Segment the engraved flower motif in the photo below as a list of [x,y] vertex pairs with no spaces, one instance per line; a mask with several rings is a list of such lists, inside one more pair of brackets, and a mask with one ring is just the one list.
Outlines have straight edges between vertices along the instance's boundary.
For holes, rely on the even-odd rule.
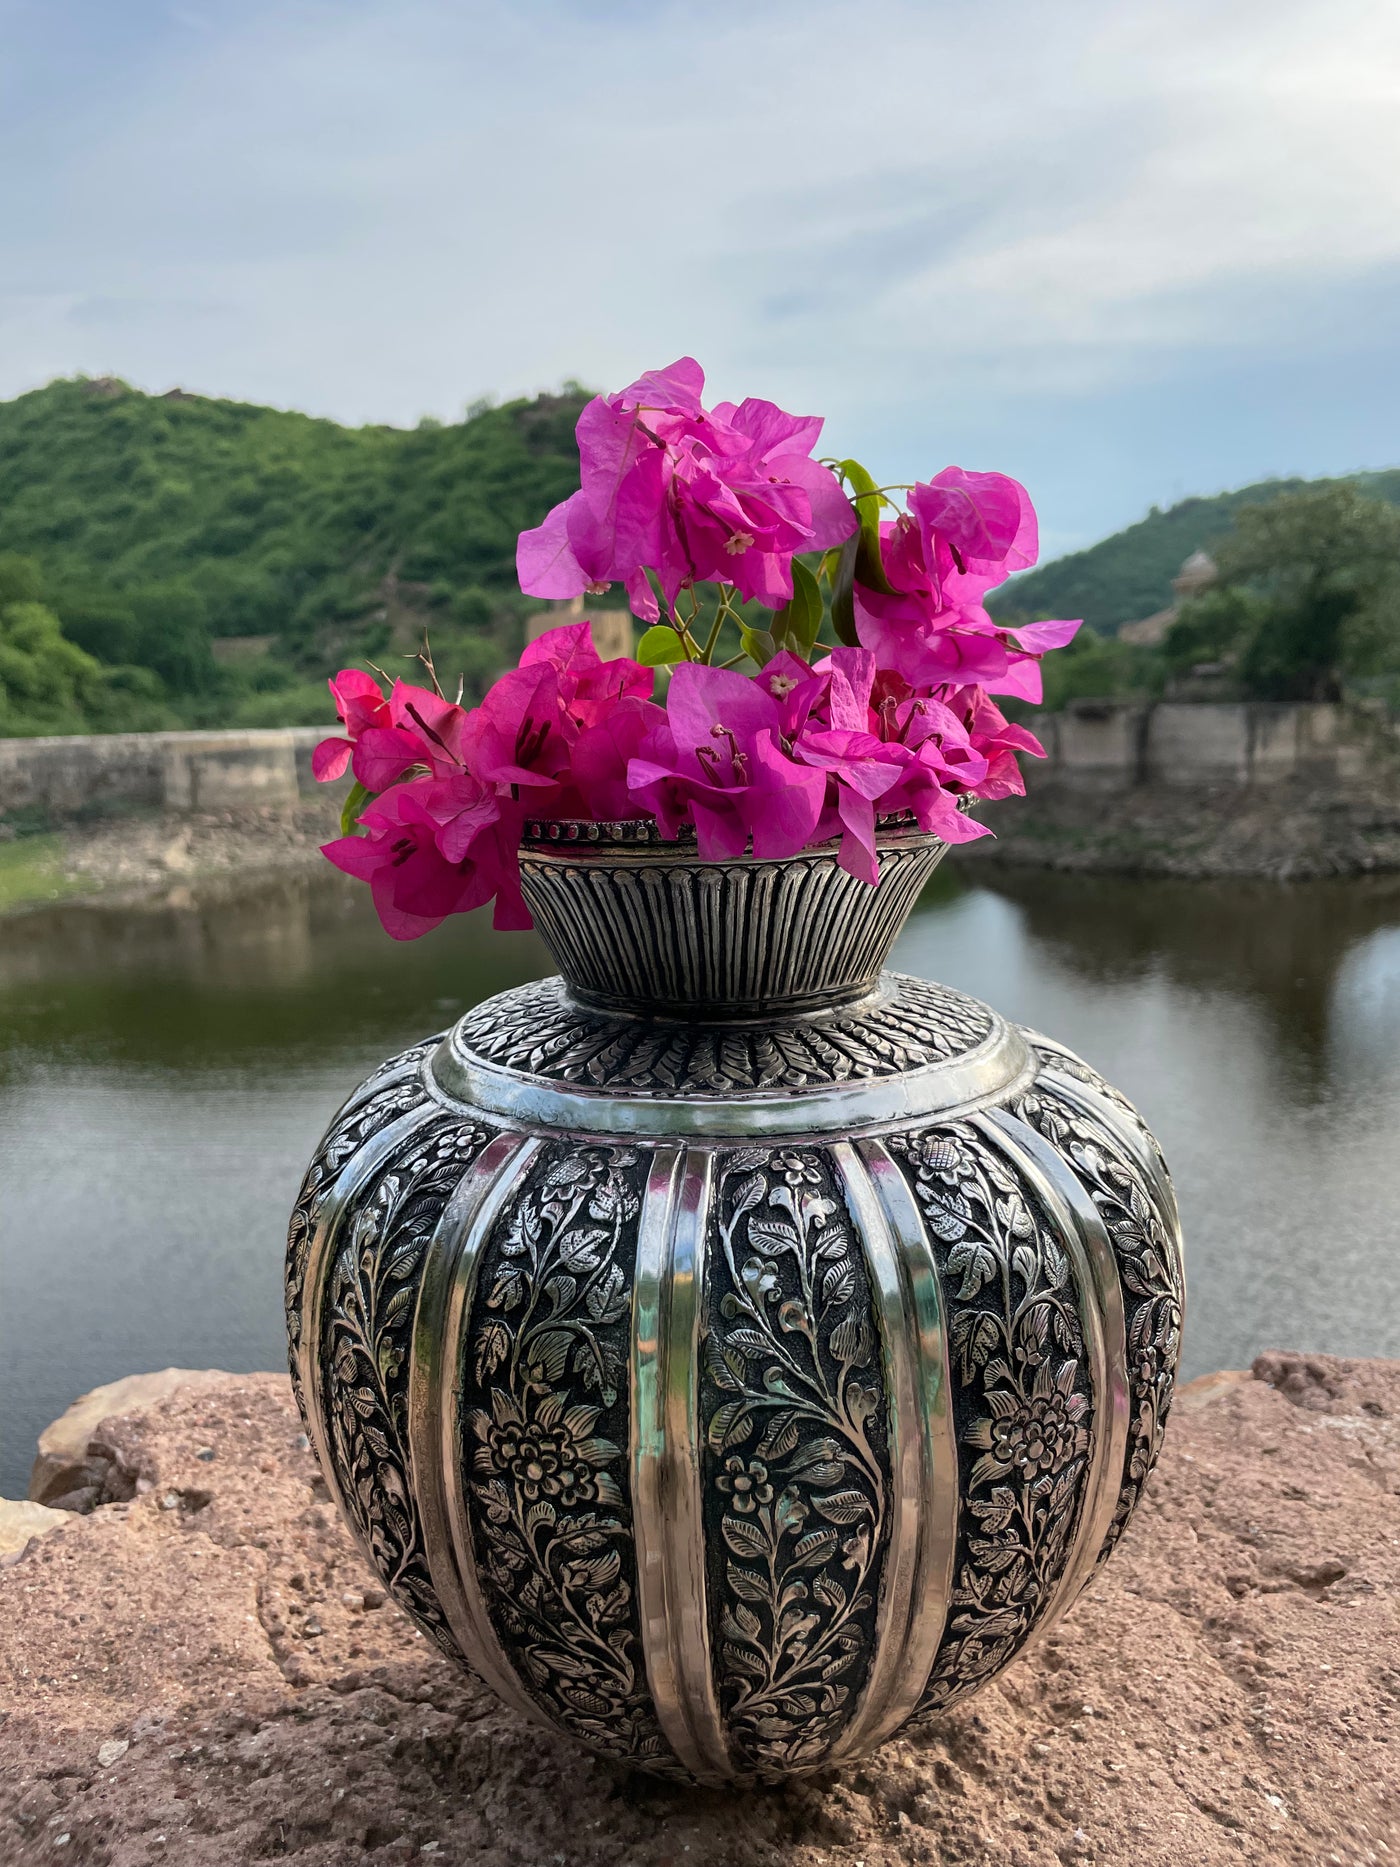
[[770,1259],[762,1259],[755,1255],[749,1257],[742,1266],[741,1275],[751,1298],[755,1303],[762,1301],[771,1302],[776,1299],[779,1289],[779,1277],[777,1263]]
[[917,1142],[914,1155],[920,1180],[926,1182],[936,1179],[947,1186],[974,1175],[974,1167],[964,1147],[957,1142],[943,1137],[924,1136]]
[[1088,1448],[1087,1400],[1073,1388],[1077,1364],[1068,1360],[1053,1376],[1047,1363],[1038,1369],[1031,1397],[1003,1389],[987,1394],[993,1417],[975,1422],[967,1442],[987,1452],[989,1464],[986,1476],[999,1476],[1015,1469],[1028,1481],[1057,1473]]
[[993,1422],[993,1451],[1007,1464],[1018,1467],[1030,1477],[1060,1470],[1071,1454],[1072,1426],[1063,1401],[1058,1399],[1049,1401],[1032,1401],[1022,1413],[1010,1420]]
[[786,1185],[795,1190],[805,1186],[821,1187],[821,1175],[814,1161],[795,1152],[783,1152],[774,1156],[771,1163],[772,1172],[781,1176]]
[[774,1495],[766,1465],[757,1460],[747,1461],[737,1456],[731,1456],[726,1462],[724,1471],[717,1475],[716,1482],[720,1491],[730,1498],[732,1509],[743,1514],[750,1514],[758,1506],[770,1504]]
[[545,1498],[566,1507],[597,1501],[601,1490],[597,1468],[617,1453],[611,1442],[590,1436],[599,1410],[589,1406],[563,1407],[555,1396],[543,1402],[534,1418],[526,1419],[505,1394],[493,1394],[494,1417],[477,1414],[472,1421],[491,1468],[514,1479],[524,1500],[532,1503]]

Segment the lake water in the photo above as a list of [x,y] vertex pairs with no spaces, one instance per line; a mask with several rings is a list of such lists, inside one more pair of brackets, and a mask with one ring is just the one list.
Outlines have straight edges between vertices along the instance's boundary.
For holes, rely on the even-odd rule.
[[[88,1386],[167,1364],[248,1370],[283,1366],[280,1276],[285,1221],[305,1164],[335,1104],[387,1053],[448,1022],[477,999],[552,968],[533,936],[497,936],[476,916],[403,947],[380,935],[365,892],[330,873],[218,906],[139,912],[60,907],[0,924],[0,1493],[23,1496],[36,1431]],[[1175,1173],[1187,1239],[1189,1286],[1185,1374],[1245,1364],[1264,1346],[1400,1356],[1400,879],[1288,887],[1125,881],[979,869],[966,877],[942,870],[895,950],[898,967],[963,988],[1074,1046],[1133,1097],[1158,1133]]]

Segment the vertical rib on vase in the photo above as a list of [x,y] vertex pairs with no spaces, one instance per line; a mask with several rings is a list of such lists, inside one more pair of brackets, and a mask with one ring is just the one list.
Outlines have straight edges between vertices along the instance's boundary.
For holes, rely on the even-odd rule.
[[827,849],[784,861],[705,862],[646,825],[539,825],[522,853],[525,894],[566,975],[502,994],[375,1073],[334,1120],[309,1171],[288,1233],[287,1308],[293,1379],[330,1490],[385,1586],[450,1657],[473,1668],[508,1704],[624,1764],[699,1783],[773,1780],[855,1758],[992,1678],[1068,1607],[1124,1531],[1161,1444],[1180,1339],[1183,1275],[1176,1205],[1160,1150],[1131,1107],[1072,1053],[951,990],[880,969],[942,846],[902,826],[883,831],[880,886],[852,882]]

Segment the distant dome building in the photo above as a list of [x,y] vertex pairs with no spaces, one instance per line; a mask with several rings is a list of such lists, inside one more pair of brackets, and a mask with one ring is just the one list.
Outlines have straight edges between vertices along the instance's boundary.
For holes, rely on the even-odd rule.
[[1213,559],[1203,550],[1197,550],[1186,559],[1172,583],[1172,587],[1181,603],[1202,593],[1218,580],[1218,567]]
[[1171,583],[1176,599],[1172,605],[1146,618],[1120,625],[1117,634],[1120,640],[1139,646],[1157,646],[1162,642],[1176,619],[1183,603],[1201,594],[1215,583],[1218,577],[1218,565],[1205,551],[1197,550],[1184,561]]

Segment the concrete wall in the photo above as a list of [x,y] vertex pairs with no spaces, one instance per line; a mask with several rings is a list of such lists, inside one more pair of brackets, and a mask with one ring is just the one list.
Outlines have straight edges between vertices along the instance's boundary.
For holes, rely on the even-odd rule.
[[1267,784],[1301,773],[1344,780],[1360,773],[1365,759],[1365,739],[1344,708],[1332,704],[1171,702],[1143,703],[1081,701],[1036,723],[1049,757],[1036,771],[1093,789],[1145,782],[1166,786],[1208,783]]
[[16,739],[0,739],[0,814],[33,809],[57,816],[136,805],[198,811],[266,805],[287,806],[318,791],[311,772],[311,751],[331,728],[270,729]]
[[1109,704],[1084,705],[1057,715],[1047,715],[1036,722],[1035,730],[1047,749],[1049,767],[1088,788],[1117,786],[1140,768],[1146,708]]

